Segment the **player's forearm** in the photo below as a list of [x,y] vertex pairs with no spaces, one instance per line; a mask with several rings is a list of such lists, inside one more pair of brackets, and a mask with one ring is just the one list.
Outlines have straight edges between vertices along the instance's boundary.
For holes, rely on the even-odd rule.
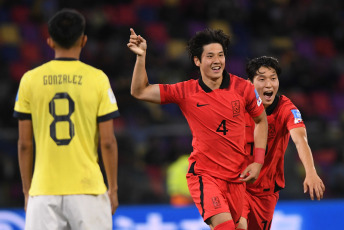
[[142,96],[146,87],[149,85],[148,78],[145,66],[146,56],[145,54],[140,56],[138,54],[137,57],[133,73],[131,85],[131,95],[138,99],[142,99]]
[[20,172],[22,181],[23,193],[27,195],[31,186],[33,167],[33,143],[31,142],[24,142],[19,140],[18,143],[18,157]]
[[118,155],[117,142],[115,137],[113,137],[113,139],[101,143],[101,149],[103,162],[106,174],[108,185],[108,189],[111,191],[117,191],[118,189],[117,177],[118,173]]
[[310,147],[309,146],[307,142],[303,143],[297,143],[296,146],[298,153],[300,159],[305,169],[306,174],[316,172],[315,169],[313,158]]
[[302,127],[298,127],[300,128],[295,128],[290,130],[291,137],[295,145],[298,152],[299,157],[305,169],[306,173],[311,173],[315,172],[315,170],[313,158],[311,150],[308,144],[307,137],[306,129]]
[[266,149],[267,142],[268,124],[266,116],[264,111],[264,113],[258,121],[257,119],[255,120],[256,124],[254,131],[254,144],[255,148],[259,148]]

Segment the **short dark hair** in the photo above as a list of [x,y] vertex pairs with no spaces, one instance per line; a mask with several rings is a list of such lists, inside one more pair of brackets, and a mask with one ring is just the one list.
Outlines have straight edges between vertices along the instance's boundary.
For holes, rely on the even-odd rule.
[[246,66],[246,71],[248,79],[250,79],[253,83],[253,79],[260,67],[262,67],[273,68],[278,76],[280,75],[282,71],[277,58],[265,56],[261,56],[261,57],[254,58],[248,61],[247,65]]
[[75,43],[84,33],[85,29],[86,21],[83,15],[77,11],[72,9],[63,9],[55,14],[48,22],[48,30],[51,37],[58,45],[62,47],[67,49],[72,47]]
[[193,63],[193,59],[196,55],[201,62],[201,58],[203,51],[203,46],[206,45],[213,43],[217,43],[221,44],[224,52],[225,56],[227,55],[228,47],[230,43],[230,39],[228,35],[227,35],[221,30],[216,30],[208,28],[204,30],[197,32],[195,36],[190,39],[187,44],[187,49],[191,60]]

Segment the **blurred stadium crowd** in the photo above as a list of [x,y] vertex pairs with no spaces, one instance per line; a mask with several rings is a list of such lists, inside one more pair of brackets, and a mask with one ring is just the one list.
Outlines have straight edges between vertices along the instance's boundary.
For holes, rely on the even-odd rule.
[[[47,31],[46,22],[59,8],[76,8],[86,16],[88,42],[81,55],[81,60],[102,70],[108,75],[117,99],[121,115],[115,122],[115,130],[119,148],[119,204],[168,203],[169,199],[166,186],[166,168],[181,155],[191,153],[191,134],[186,122],[178,108],[173,105],[160,106],[137,101],[130,94],[130,83],[135,57],[127,48],[130,26],[148,41],[147,71],[151,83],[172,83],[198,77],[198,71],[193,67],[185,50],[187,40],[197,31],[209,27],[222,29],[232,37],[226,67],[229,72],[245,78],[245,64],[248,59],[262,55],[275,56],[280,60],[282,71],[280,78],[280,92],[290,98],[300,110],[306,125],[310,144],[318,172],[326,186],[325,198],[344,198],[344,2],[340,0],[151,0],[84,0],[63,1],[51,0],[1,0],[0,5],[0,67],[1,71],[0,98],[0,207],[20,207],[24,205],[17,159],[17,122],[12,116],[14,103],[19,82],[24,72],[53,58],[53,51],[46,45]],[[286,188],[280,195],[281,199],[308,199],[308,195],[303,194],[302,184],[304,177],[303,167],[299,160],[294,144],[290,144],[286,154]]]

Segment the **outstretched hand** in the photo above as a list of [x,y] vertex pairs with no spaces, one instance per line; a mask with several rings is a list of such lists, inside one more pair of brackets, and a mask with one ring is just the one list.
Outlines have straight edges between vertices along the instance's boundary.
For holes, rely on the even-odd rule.
[[318,173],[311,173],[313,174],[306,175],[306,177],[303,184],[304,188],[304,193],[305,193],[309,192],[311,200],[315,200],[314,199],[316,195],[317,200],[319,200],[323,198],[323,195],[325,191],[325,186],[320,178],[317,174]]
[[242,178],[239,180],[245,182],[250,183],[254,183],[258,178],[260,172],[263,165],[263,164],[258,163],[254,162],[247,166],[247,168],[241,173],[240,177]]
[[136,35],[135,31],[131,28],[130,29],[130,33],[131,31],[129,42],[127,45],[128,47],[131,51],[139,56],[140,56],[144,55],[147,49],[147,44],[146,40],[139,35]]

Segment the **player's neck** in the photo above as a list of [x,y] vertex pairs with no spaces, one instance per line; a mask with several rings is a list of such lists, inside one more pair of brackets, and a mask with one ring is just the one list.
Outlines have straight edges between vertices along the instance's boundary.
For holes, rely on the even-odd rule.
[[80,56],[81,49],[77,47],[73,47],[69,49],[55,49],[55,58],[73,58],[79,60]]
[[219,89],[221,85],[223,79],[222,77],[218,78],[212,78],[202,77],[202,79],[205,85],[206,85],[212,90]]

